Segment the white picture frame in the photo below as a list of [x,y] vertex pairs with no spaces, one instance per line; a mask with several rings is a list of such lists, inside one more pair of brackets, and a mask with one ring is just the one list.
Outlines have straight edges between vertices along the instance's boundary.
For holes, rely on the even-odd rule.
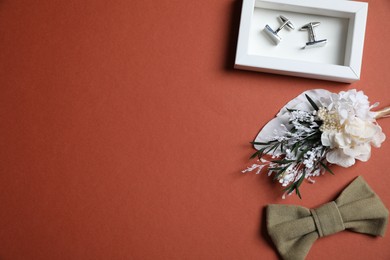
[[[368,5],[364,2],[333,0],[243,0],[235,63],[235,68],[240,69],[327,80],[350,83],[360,79]],[[273,45],[262,31],[266,23],[275,29],[279,27],[280,23],[276,18],[280,14],[285,16],[292,20],[296,28],[292,31],[284,30],[279,32],[283,40],[279,45]],[[327,46],[310,49],[301,48],[308,40],[308,33],[298,29],[306,22],[315,22],[320,21],[321,25],[316,28],[316,35],[328,39]]]

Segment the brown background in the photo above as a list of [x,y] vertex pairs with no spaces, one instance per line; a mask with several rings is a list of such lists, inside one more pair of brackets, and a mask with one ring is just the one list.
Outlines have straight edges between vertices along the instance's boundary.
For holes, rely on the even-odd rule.
[[[283,201],[280,186],[263,175],[239,173],[249,164],[248,158],[253,151],[249,143],[265,123],[272,118],[281,106],[304,90],[315,88],[323,88],[336,92],[353,88],[364,90],[372,102],[380,101],[382,105],[390,105],[390,72],[389,23],[390,0],[369,0],[369,12],[361,80],[353,85],[234,70],[233,66],[241,3],[233,0],[198,1],[72,0],[67,1],[49,0],[0,0],[0,259],[279,259],[264,230],[264,206],[269,203],[284,203],[315,207],[335,197],[355,176],[362,175],[390,208],[389,140],[379,149],[374,149],[370,160],[348,169],[334,167],[337,176],[326,175],[317,179],[316,185],[304,184],[302,201],[293,196]],[[346,232],[316,241],[307,259],[390,259],[390,233],[384,239]],[[379,122],[390,137],[390,118]]]

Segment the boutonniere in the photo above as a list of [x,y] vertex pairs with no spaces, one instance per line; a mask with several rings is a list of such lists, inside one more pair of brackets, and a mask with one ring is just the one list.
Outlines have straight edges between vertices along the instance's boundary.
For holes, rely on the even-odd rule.
[[332,163],[343,167],[349,167],[355,164],[356,160],[367,161],[370,157],[372,147],[379,147],[385,139],[385,135],[376,120],[390,115],[390,107],[377,111],[371,111],[380,104],[378,103],[370,105],[368,98],[362,91],[351,90],[334,93],[321,89],[317,89],[304,92],[286,104],[273,119],[264,126],[252,143],[257,151],[252,155],[251,159],[257,158],[256,162],[242,172],[256,171],[258,173],[265,171],[286,188],[282,198],[295,192],[301,198],[299,188],[305,179],[313,184],[315,177],[328,173],[333,174],[331,167]]

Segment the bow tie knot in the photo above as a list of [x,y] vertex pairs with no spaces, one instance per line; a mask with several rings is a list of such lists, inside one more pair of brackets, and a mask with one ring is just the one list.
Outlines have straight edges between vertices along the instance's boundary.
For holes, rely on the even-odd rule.
[[300,206],[286,205],[267,205],[267,226],[268,232],[271,238],[283,259],[288,260],[301,260],[305,258],[313,243],[320,237],[328,236],[344,230],[348,230],[361,233],[369,234],[375,236],[384,236],[387,225],[389,212],[380,199],[367,184],[362,177],[358,177],[344,190],[336,200],[325,204],[315,209],[308,209]]
[[345,230],[344,223],[339,210],[335,202],[331,202],[327,203],[316,209],[312,209],[310,210],[315,223],[315,224],[319,237],[327,236],[341,231]]

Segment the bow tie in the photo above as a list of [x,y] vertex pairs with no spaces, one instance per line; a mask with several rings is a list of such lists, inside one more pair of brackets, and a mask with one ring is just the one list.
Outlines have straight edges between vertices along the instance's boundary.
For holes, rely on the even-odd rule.
[[375,236],[384,236],[388,220],[388,211],[378,196],[375,194],[362,177],[358,177],[346,188],[336,200],[325,204],[315,209],[308,209],[303,207],[290,205],[267,205],[267,228],[270,236],[281,256],[286,260],[300,260],[305,258],[315,240],[321,237],[330,235],[347,229],[351,231],[368,234]]

